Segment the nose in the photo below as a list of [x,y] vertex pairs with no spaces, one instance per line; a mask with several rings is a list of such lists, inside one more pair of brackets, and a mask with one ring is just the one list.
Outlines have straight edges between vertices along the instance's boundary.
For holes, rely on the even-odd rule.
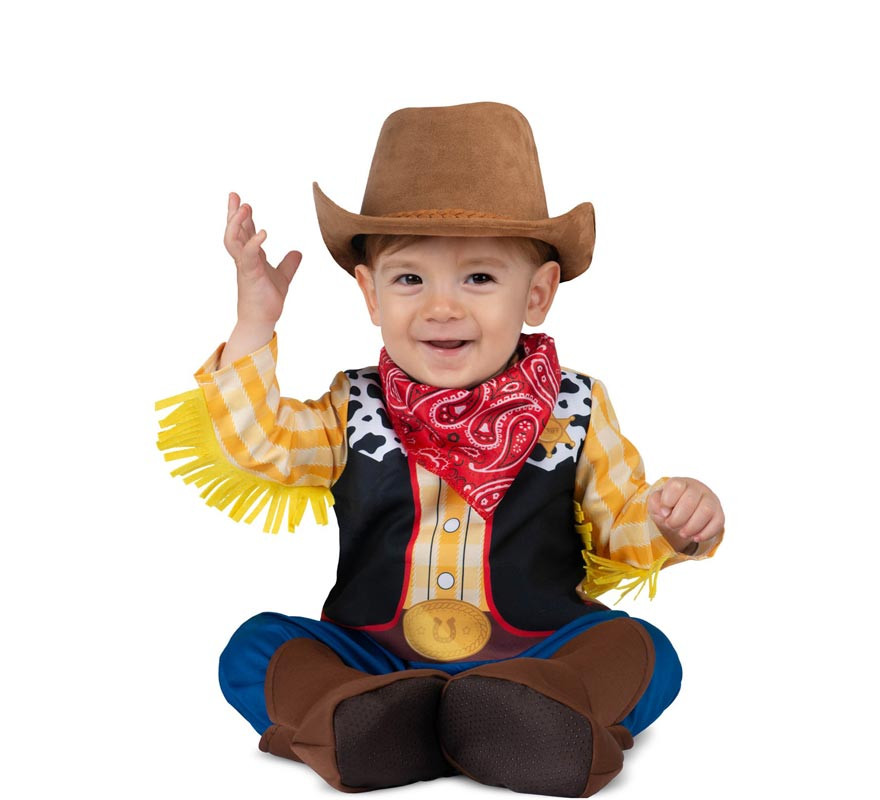
[[444,322],[460,319],[464,316],[464,309],[456,293],[444,287],[435,287],[425,294],[423,310],[423,316],[427,321]]

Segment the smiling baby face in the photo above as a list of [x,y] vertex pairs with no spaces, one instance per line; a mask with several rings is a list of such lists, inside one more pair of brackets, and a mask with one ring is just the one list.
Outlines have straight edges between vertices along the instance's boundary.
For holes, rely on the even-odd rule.
[[420,237],[402,247],[380,253],[371,267],[360,265],[354,271],[373,323],[380,327],[385,348],[393,361],[416,382],[443,388],[470,388],[504,371],[514,353],[524,324],[541,325],[550,307],[559,281],[559,264],[550,260],[536,266],[521,247],[511,246],[510,241],[491,237],[429,237]]

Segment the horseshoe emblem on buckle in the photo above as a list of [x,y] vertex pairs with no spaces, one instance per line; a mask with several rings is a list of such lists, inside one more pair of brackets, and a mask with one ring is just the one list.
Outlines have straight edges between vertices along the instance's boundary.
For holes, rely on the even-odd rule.
[[448,661],[463,660],[479,652],[489,640],[491,629],[487,616],[473,605],[457,600],[429,600],[415,605],[406,611],[403,620],[403,630],[406,641],[420,655],[438,661]]
[[449,636],[442,636],[440,632],[444,621],[434,616],[433,623],[434,623],[432,635],[434,641],[442,644],[446,644],[453,641],[456,637],[455,618],[451,616],[446,622],[447,628],[449,632]]

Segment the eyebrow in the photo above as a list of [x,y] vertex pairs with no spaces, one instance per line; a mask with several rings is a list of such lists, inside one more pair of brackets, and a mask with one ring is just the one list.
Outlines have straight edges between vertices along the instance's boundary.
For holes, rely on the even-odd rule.
[[399,260],[392,258],[385,260],[381,260],[376,266],[377,269],[396,269],[400,268],[407,269],[416,269],[418,265],[406,260]]
[[[502,268],[506,268],[509,266],[508,262],[489,256],[475,256],[462,261],[459,266],[464,267],[481,266],[493,266]],[[386,260],[381,261],[377,268],[381,269],[417,269],[422,265],[403,259],[396,259],[390,257]]]
[[476,256],[461,262],[461,266],[483,265],[487,265],[505,268],[509,266],[508,262],[489,256]]

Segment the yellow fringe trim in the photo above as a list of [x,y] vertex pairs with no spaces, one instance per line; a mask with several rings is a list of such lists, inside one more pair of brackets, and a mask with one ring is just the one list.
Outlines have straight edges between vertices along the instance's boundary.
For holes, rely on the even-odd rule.
[[585,551],[592,551],[592,524],[586,521],[582,508],[575,500],[574,505],[575,531],[581,536],[583,542]]
[[592,524],[585,521],[585,516],[579,503],[574,502],[575,531],[580,535],[584,545],[582,553],[585,565],[586,577],[580,586],[588,596],[595,598],[610,590],[619,589],[621,593],[615,605],[631,592],[637,590],[633,599],[637,599],[647,584],[649,591],[649,600],[656,596],[658,574],[664,565],[674,554],[670,553],[659,558],[646,568],[640,568],[598,556],[593,552],[592,533]]
[[622,592],[617,603],[636,588],[636,599],[647,584],[649,590],[649,599],[653,599],[656,594],[658,573],[673,554],[668,554],[660,557],[647,568],[640,568],[600,557],[585,550],[583,554],[586,568],[587,576],[582,585],[586,593],[592,597],[597,597],[603,593],[616,588]]
[[328,507],[335,503],[329,489],[322,487],[298,487],[288,486],[247,473],[231,464],[223,454],[217,441],[201,388],[195,389],[157,402],[154,407],[157,411],[173,406],[179,406],[161,421],[157,444],[167,460],[194,459],[172,470],[171,476],[183,476],[184,483],[193,483],[199,487],[205,487],[201,494],[208,505],[223,510],[230,506],[229,515],[235,521],[253,522],[268,505],[263,531],[275,534],[279,532],[286,513],[288,531],[293,532],[302,519],[306,509],[310,505],[316,521],[320,524],[328,523]]

